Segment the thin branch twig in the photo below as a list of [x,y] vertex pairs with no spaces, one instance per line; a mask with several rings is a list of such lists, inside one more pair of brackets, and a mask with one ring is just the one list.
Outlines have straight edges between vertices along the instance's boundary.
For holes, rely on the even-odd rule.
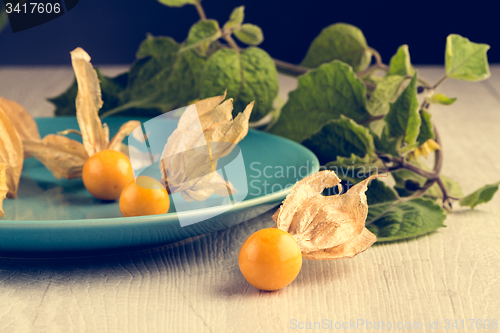
[[273,59],[273,60],[278,70],[278,71],[294,76],[298,76],[306,73],[310,70],[309,69],[301,66],[292,64],[278,59]]
[[206,20],[207,18],[203,8],[200,2],[196,2],[192,5],[194,5],[199,15],[201,20]]
[[434,89],[435,89],[440,85],[447,79],[447,75],[445,74],[444,76],[440,78],[440,80],[431,88]]
[[233,49],[237,52],[239,53],[240,52],[240,48],[235,41],[231,36],[232,35],[226,35],[223,37],[230,46]]

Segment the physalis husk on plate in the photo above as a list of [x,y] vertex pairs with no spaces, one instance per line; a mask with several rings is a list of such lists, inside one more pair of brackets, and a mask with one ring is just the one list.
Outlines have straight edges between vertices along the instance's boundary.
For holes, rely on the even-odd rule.
[[272,218],[276,223],[276,227],[291,234],[298,243],[304,258],[313,260],[318,259],[338,259],[352,257],[370,247],[376,240],[376,236],[369,231],[365,226],[368,208],[365,192],[369,181],[378,176],[374,175],[351,187],[345,194],[328,196],[323,196],[322,192],[325,188],[340,186],[340,180],[333,171],[321,171],[307,177],[296,183]]
[[188,106],[180,118],[176,129],[169,138],[161,156],[160,169],[171,193],[180,192],[186,201],[202,201],[214,194],[226,196],[230,193],[237,193],[236,189],[218,173],[215,171],[217,167],[217,161],[231,152],[235,145],[247,135],[249,118],[253,108],[254,102],[250,103],[234,120],[232,116],[233,104],[233,99],[224,100],[227,94],[223,95],[209,98],[199,101],[193,105]]
[[90,56],[80,47],[71,52],[72,63],[78,86],[78,92],[76,100],[76,117],[81,131],[69,130],[64,133],[77,132],[81,134],[83,144],[75,140],[70,139],[63,135],[49,134],[41,140],[28,140],[24,142],[26,152],[30,154],[44,164],[53,174],[57,178],[64,178],[69,179],[81,177],[83,165],[88,158],[98,152],[107,149],[122,151],[122,140],[131,133],[133,129],[141,125],[139,121],[130,121],[122,125],[115,136],[109,141],[109,130],[106,124],[102,124],[98,114],[103,102],[101,98],[101,91],[97,74],[90,62]]
[[0,217],[5,216],[2,207],[2,201],[7,197],[12,198],[16,198],[20,178],[24,161],[30,155],[24,149],[23,144],[23,140],[28,139],[40,139],[37,125],[33,118],[26,111],[21,105],[13,101],[0,97],[0,192]]
[[[37,124],[31,115],[19,104],[17,102],[0,97],[0,107],[5,113],[8,117],[22,140],[39,140],[40,136]],[[31,157],[29,155],[25,154],[25,158]]]
[[3,201],[6,197],[8,190],[7,184],[6,181],[6,172],[8,165],[7,163],[0,163],[0,218],[5,216],[4,215],[3,206]]
[[8,166],[5,169],[5,182],[8,188],[7,197],[14,198],[17,196],[18,185],[24,161],[23,152],[23,146],[21,137],[1,105],[0,106],[0,163],[4,163]]

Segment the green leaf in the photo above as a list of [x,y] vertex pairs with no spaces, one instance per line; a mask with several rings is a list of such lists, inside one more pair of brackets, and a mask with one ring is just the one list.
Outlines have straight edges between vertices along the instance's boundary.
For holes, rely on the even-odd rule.
[[235,8],[232,12],[228,21],[224,24],[223,29],[228,30],[239,26],[243,23],[244,17],[244,6],[240,6]]
[[[449,195],[458,198],[463,196],[463,192],[461,187],[458,182],[455,181],[445,176],[441,175],[440,177],[446,188]],[[439,188],[439,187],[436,183],[435,186]],[[441,199],[442,197],[442,192],[440,195]]]
[[393,202],[399,199],[395,192],[381,181],[377,179],[373,179],[369,185],[366,194],[367,198],[367,202],[369,206],[371,205],[384,203]]
[[449,98],[443,94],[441,93],[437,93],[439,94],[434,94],[431,96],[426,98],[426,99],[428,102],[436,104],[449,105],[453,104],[456,100],[458,98]]
[[346,157],[353,155],[363,157],[366,155],[374,155],[374,146],[373,139],[368,129],[358,124],[351,119],[341,116],[340,119],[331,120],[321,128],[322,129],[301,143],[311,150],[318,158],[320,163],[324,164],[336,159],[337,156]]
[[198,3],[202,0],[157,0],[161,3],[168,6],[173,7],[181,7],[187,4],[193,4]]
[[142,41],[136,53],[136,58],[139,59],[148,57],[161,58],[171,57],[178,51],[179,47],[178,43],[170,37],[155,37],[152,35],[148,34],[146,39]]
[[318,36],[313,41],[301,65],[308,68],[317,68],[322,64],[336,60],[340,60],[348,64],[357,72],[367,68],[371,60],[371,54],[362,31],[355,26],[343,23],[337,23],[324,28]]
[[418,136],[417,139],[418,144],[420,145],[424,144],[427,140],[431,139],[435,136],[431,119],[431,114],[425,110],[421,110],[420,113],[421,123]]
[[241,25],[240,29],[235,29],[233,33],[236,37],[238,39],[242,42],[249,45],[257,45],[261,43],[264,39],[263,34],[261,28],[255,25],[249,23]]
[[349,158],[338,156],[335,161],[326,164],[326,169],[335,172],[339,178],[355,184],[373,174],[379,174],[379,169],[384,167],[383,163],[377,156],[367,155],[363,158],[352,154]]
[[77,95],[78,88],[76,79],[74,79],[72,83],[68,89],[59,95],[51,98],[46,99],[50,102],[55,106],[55,113],[54,111],[55,116],[66,116],[75,115],[76,113],[75,103]]
[[284,136],[298,142],[301,142],[318,131],[329,121],[333,119],[339,119],[342,114],[358,122],[369,119],[370,115],[366,108],[365,86],[356,76],[350,66],[338,61],[333,61],[332,63],[326,64],[299,77],[297,90],[290,92],[288,101],[283,108],[280,120],[271,130],[273,133]]
[[[100,82],[103,105],[99,113],[102,113],[119,106],[121,102],[119,95],[126,85],[128,77],[128,73],[124,73],[113,78],[106,77],[101,73],[99,69],[96,69]],[[55,112],[55,116],[71,116],[76,114],[75,102],[78,89],[76,80],[74,80],[70,87],[64,92],[61,95],[47,99],[56,107]]]
[[136,54],[138,59],[132,66],[129,73],[129,77],[126,95],[125,99],[141,98],[148,93],[155,92],[158,87],[153,87],[152,80],[158,76],[164,76],[161,74],[169,74],[173,67],[178,56],[179,46],[173,39],[161,37],[157,38],[148,35],[148,38],[142,42]]
[[391,241],[414,237],[434,231],[441,227],[446,227],[443,223],[446,217],[441,207],[429,199],[418,198],[407,201],[370,205],[366,224],[368,229],[377,236],[377,242]]
[[168,37],[153,37],[149,36],[140,46],[136,56],[141,57],[133,66],[129,73],[129,78],[127,88],[121,95],[123,103],[119,108],[133,107],[143,109],[154,109],[165,112],[186,104],[199,96],[199,84],[205,63],[205,59],[192,49],[179,54],[179,45],[172,39]]
[[469,206],[472,210],[476,206],[480,204],[489,202],[491,200],[498,189],[500,182],[484,186],[472,193],[462,198],[459,202],[461,206]]
[[401,143],[401,139],[392,138],[388,137],[387,131],[385,127],[386,127],[386,123],[384,119],[379,120],[371,122],[369,126],[370,130],[374,133],[374,141],[377,152],[390,155],[397,156],[401,156],[398,150]]
[[214,41],[215,41],[221,37],[221,33],[218,22],[210,19],[211,20],[201,20],[194,24],[189,31],[187,39],[184,46],[178,52],[183,52],[196,47],[199,47],[202,54],[205,54],[209,44]]
[[[112,78],[107,77],[101,74],[97,68],[97,71],[100,82],[103,104],[103,106],[100,111],[100,114],[108,110],[118,107],[121,103],[120,94],[125,88],[128,81],[128,73],[124,73]],[[73,104],[75,103],[73,100]]]
[[234,49],[220,49],[211,56],[207,62],[204,71],[201,83],[201,94],[200,98],[205,98],[223,94],[226,89],[228,98],[234,98],[234,108],[233,112],[236,114],[242,111],[247,104],[255,100],[255,105],[251,116],[250,121],[255,121],[260,119],[269,113],[273,107],[273,102],[278,92],[278,80],[276,67],[271,57],[262,49],[255,47],[249,47],[238,54]]
[[383,119],[379,119],[377,120],[371,121],[368,125],[368,127],[372,133],[376,138],[380,138],[381,137],[385,127],[385,122]]
[[396,75],[392,75],[384,78],[377,86],[371,96],[367,104],[367,108],[371,115],[375,116],[387,114],[390,107],[390,103],[394,102],[402,85],[405,80],[405,76]]
[[402,146],[399,144],[396,146],[400,155],[403,156],[413,151],[420,146],[419,145],[416,141],[415,143],[411,144],[402,145]]
[[408,46],[406,44],[399,47],[395,55],[391,58],[388,71],[386,75],[388,76],[393,75],[397,75],[405,77],[408,76],[413,76],[415,72],[411,64]]
[[447,37],[445,60],[446,75],[451,78],[468,81],[478,81],[486,79],[490,76],[490,72],[486,54],[490,46],[486,44],[481,44],[472,42],[468,39],[456,34],[452,34]]
[[[263,131],[267,132],[268,131],[276,124],[280,117],[281,113],[281,111],[285,103],[285,100],[279,96],[277,96],[274,102],[274,106],[273,108],[267,116],[271,117],[271,119],[263,129]],[[266,116],[260,120],[264,119],[265,121]]]
[[415,74],[408,85],[399,96],[394,103],[390,104],[390,108],[388,113],[385,118],[389,137],[396,138],[401,137],[404,143],[406,143],[410,145],[415,143],[419,133],[419,129],[421,120],[418,111],[419,106],[418,104],[416,88],[417,75]]

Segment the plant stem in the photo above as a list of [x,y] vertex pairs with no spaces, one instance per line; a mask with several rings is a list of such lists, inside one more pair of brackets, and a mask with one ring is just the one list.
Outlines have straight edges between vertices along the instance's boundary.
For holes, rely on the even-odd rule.
[[378,69],[381,69],[387,71],[388,67],[384,64],[379,64],[377,63],[357,73],[357,77],[360,78],[367,74],[372,72]]
[[[428,179],[425,185],[420,189],[419,189],[417,197],[423,195],[427,189],[435,183],[439,181],[439,178],[442,166],[443,161],[443,157],[441,149],[435,151],[435,159],[434,168],[432,172],[427,171],[407,162],[404,157],[400,158],[389,155],[377,153],[377,155],[381,158],[389,159],[390,163],[391,161],[395,165],[387,169],[388,173],[402,169],[406,169],[414,173],[424,177]],[[435,139],[437,143],[441,146],[440,138],[436,127],[434,127],[435,135]]]
[[387,71],[388,71],[389,67],[382,62],[382,60],[381,56],[378,51],[370,47],[367,49],[371,52],[375,59],[375,64],[366,68],[363,70],[357,73],[357,77],[360,78],[365,75],[377,69],[381,69]]
[[279,71],[285,74],[291,75],[294,76],[298,76],[306,73],[310,70],[309,69],[301,66],[292,64],[278,59],[276,59],[272,58],[278,70]]
[[[279,72],[293,76],[297,77],[298,76],[306,73],[309,69],[301,66],[292,64],[287,62],[272,58]],[[223,34],[224,39],[232,48],[238,52],[240,52],[240,49],[236,43],[232,38],[230,34]],[[203,8],[200,2],[196,2],[192,5],[194,5],[196,9],[201,20],[206,20],[207,17]],[[219,42],[218,45],[222,46]]]
[[206,20],[207,18],[203,8],[200,2],[196,2],[192,5],[194,5],[199,15],[201,20]]
[[133,101],[121,105],[117,107],[110,110],[106,111],[99,115],[101,119],[103,119],[107,117],[121,112],[129,108],[140,107],[141,103],[141,101]]
[[[277,68],[278,72],[292,76],[297,77],[308,72],[311,69],[303,67],[299,65],[292,64],[278,59],[272,58]],[[228,36],[226,35],[223,30],[223,34],[222,36],[226,41],[229,45],[223,44],[218,41],[217,42],[218,46],[222,48],[226,48],[230,47],[234,48],[226,38]],[[237,45],[232,38],[231,38],[236,46],[238,46]],[[241,50],[239,47],[237,49]]]
[[[438,173],[437,183],[443,195],[443,206],[447,204],[449,208],[452,208],[451,200],[458,200],[458,198],[449,195],[445,185],[442,180],[439,176],[439,174]],[[436,142],[440,145],[441,149],[439,150],[440,152],[439,156],[440,160],[436,161],[440,164],[436,166],[440,172],[441,169],[442,163],[443,158],[441,150],[442,150],[442,144],[440,140],[439,134],[436,127],[434,127],[435,137]],[[438,155],[436,155],[436,160],[438,157]]]
[[376,62],[376,65],[380,66],[384,69],[388,70],[388,66],[383,63],[382,60],[380,53],[374,49],[370,47],[368,47],[368,50],[372,53],[375,58]]
[[[417,81],[423,84],[423,88],[430,90],[428,89],[433,89],[433,87],[431,87],[431,86],[426,80],[419,76],[417,76]],[[407,77],[407,78],[411,79],[412,77],[411,76]]]
[[435,171],[431,172],[422,169],[414,165],[407,162],[404,157],[399,158],[391,156],[386,155],[384,156],[389,157],[390,161],[394,163],[397,167],[398,166],[403,169],[406,169],[413,172],[414,173],[424,177],[430,180],[438,179],[437,178],[438,176]]
[[447,79],[447,75],[445,74],[432,88],[433,89],[435,89],[440,85]]
[[231,47],[233,49],[237,52],[239,53],[240,52],[240,48],[231,36],[232,35],[226,35],[222,37],[226,40],[226,41]]
[[384,115],[376,115],[378,116],[373,116],[370,118],[359,122],[358,124],[364,124],[372,122],[378,120],[382,119],[386,116]]

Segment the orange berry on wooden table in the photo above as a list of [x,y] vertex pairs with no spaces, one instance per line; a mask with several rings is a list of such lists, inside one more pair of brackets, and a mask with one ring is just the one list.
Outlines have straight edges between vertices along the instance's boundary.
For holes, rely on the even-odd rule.
[[128,184],[122,191],[119,202],[119,206],[122,213],[125,217],[162,214],[168,213],[170,202],[168,193],[161,183],[151,177],[145,176],[138,176],[136,180]]
[[115,200],[119,198],[124,187],[134,180],[134,176],[132,166],[128,157],[121,152],[110,150],[103,150],[90,157],[84,164],[82,172],[82,179],[85,187],[91,195],[102,200]]
[[278,290],[283,288],[295,280],[300,271],[302,264],[302,255],[298,244],[290,234],[277,228],[267,228],[256,232],[249,237],[243,244],[240,250],[238,259],[240,270],[247,281],[253,286],[259,289],[269,291]]

